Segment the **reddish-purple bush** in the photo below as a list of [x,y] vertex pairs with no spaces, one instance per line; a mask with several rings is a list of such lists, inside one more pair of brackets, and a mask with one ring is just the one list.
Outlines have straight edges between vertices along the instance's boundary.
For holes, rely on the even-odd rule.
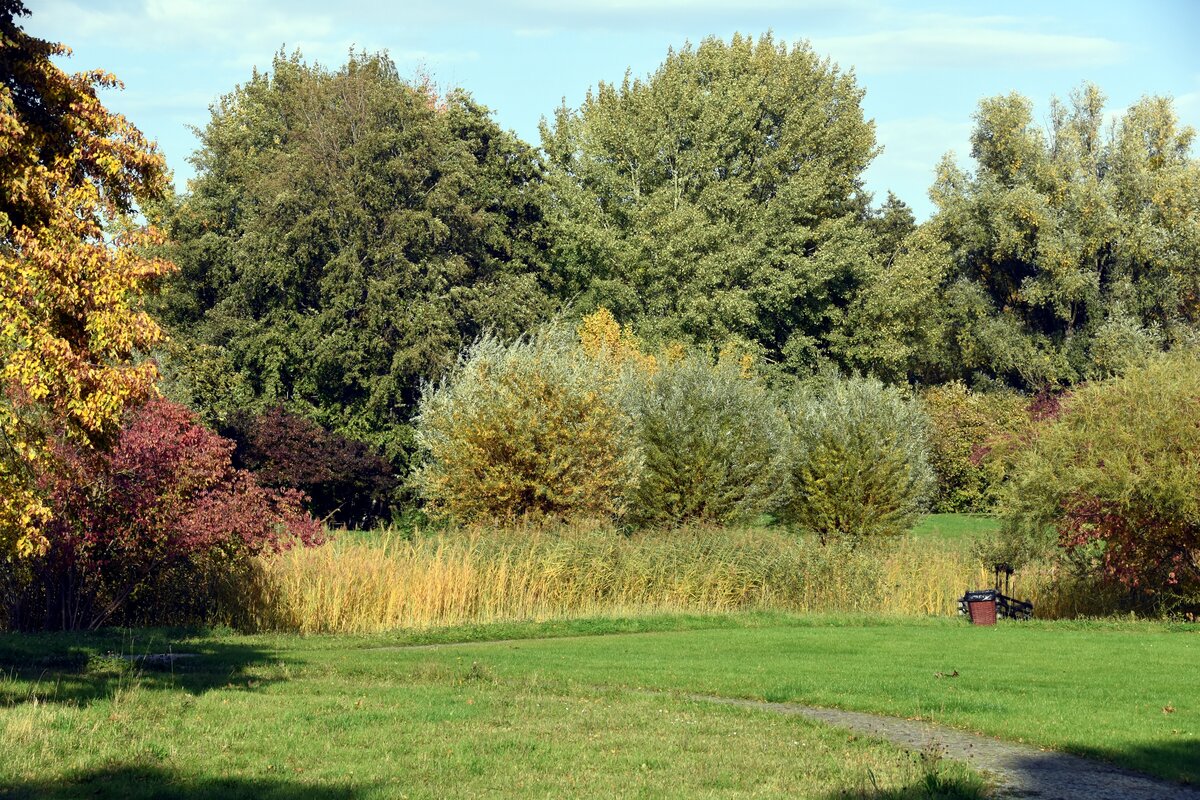
[[14,608],[10,607],[10,622],[23,627],[83,628],[115,622],[176,622],[197,619],[211,604],[214,581],[245,567],[253,555],[285,548],[297,541],[307,545],[322,541],[322,526],[304,510],[300,492],[262,487],[252,474],[232,465],[234,443],[205,428],[188,409],[160,398],[132,410],[112,447],[100,452],[85,452],[60,442],[54,472],[43,476],[42,485],[55,515],[46,532],[51,548],[30,564]]
[[253,471],[262,485],[300,489],[308,496],[308,507],[317,517],[353,527],[368,527],[390,516],[393,497],[398,483],[391,464],[366,444],[326,430],[310,420],[275,407],[258,416],[239,415],[224,432],[237,443],[234,459],[237,465]]

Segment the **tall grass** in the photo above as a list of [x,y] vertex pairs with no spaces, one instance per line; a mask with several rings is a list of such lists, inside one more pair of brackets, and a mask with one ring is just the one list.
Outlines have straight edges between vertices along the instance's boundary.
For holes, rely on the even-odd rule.
[[[261,561],[228,606],[224,621],[244,629],[324,633],[358,633],[482,622],[623,614],[769,609],[802,612],[865,612],[892,615],[946,615],[956,613],[956,601],[965,589],[990,586],[993,578],[960,549],[935,541],[906,538],[886,546],[850,549],[763,529],[688,529],[628,536],[604,527],[579,526],[567,528],[479,529],[408,538],[388,534],[290,551]],[[1020,574],[1013,593],[1032,599],[1042,616],[1067,616],[1089,612],[1088,595],[1062,591],[1063,582],[1045,568]]]

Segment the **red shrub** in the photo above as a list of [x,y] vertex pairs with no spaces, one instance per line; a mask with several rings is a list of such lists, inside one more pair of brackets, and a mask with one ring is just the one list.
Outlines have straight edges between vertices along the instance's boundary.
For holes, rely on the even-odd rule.
[[275,407],[256,417],[244,415],[235,418],[225,434],[236,442],[235,463],[253,471],[262,485],[301,489],[307,496],[309,508],[316,516],[349,526],[368,527],[390,516],[392,496],[398,483],[391,464],[366,444],[327,430],[310,420]]
[[190,410],[164,400],[152,400],[132,412],[110,450],[88,454],[60,443],[56,471],[42,480],[55,515],[47,533],[51,549],[35,566],[18,622],[24,626],[95,627],[111,621],[174,622],[178,619],[144,619],[159,609],[194,617],[208,602],[199,573],[206,578],[244,566],[252,555],[284,548],[296,541],[311,545],[322,540],[322,528],[302,507],[303,496],[295,490],[264,489],[250,473],[232,466],[233,443],[202,427]]

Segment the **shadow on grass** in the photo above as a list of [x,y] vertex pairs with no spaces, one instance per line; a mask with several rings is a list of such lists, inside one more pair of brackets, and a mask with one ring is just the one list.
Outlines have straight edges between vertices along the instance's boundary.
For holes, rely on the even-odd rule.
[[0,788],[0,800],[74,800],[81,797],[144,800],[171,798],[175,800],[313,800],[354,800],[362,795],[363,789],[300,783],[283,779],[201,778],[180,775],[160,768],[144,766],[117,766],[77,773],[61,780],[28,782]]
[[1066,786],[1076,791],[1071,797],[1084,797],[1107,787],[1114,796],[1150,800],[1200,800],[1200,740],[1193,735],[1181,733],[1179,739],[1163,740],[1155,743],[1116,749],[1072,746],[1069,753],[1050,752],[1024,757],[1009,765],[1010,771],[1021,776],[1025,784],[1039,790],[1043,788],[1061,794]]
[[256,688],[279,679],[266,677],[259,671],[252,680],[245,674],[250,667],[279,661],[274,651],[249,644],[194,638],[195,631],[115,631],[92,634],[0,634],[0,705],[10,706],[32,701],[86,705],[98,699],[112,698],[114,691],[135,681],[139,689],[183,691],[194,695],[221,688]]

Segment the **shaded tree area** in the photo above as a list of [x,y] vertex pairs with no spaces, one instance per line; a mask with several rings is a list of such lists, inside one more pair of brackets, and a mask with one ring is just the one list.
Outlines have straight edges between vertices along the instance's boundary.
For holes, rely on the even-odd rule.
[[170,251],[181,272],[164,296],[159,313],[177,340],[167,359],[168,391],[201,411],[211,425],[229,422],[234,411],[283,405],[333,431],[373,445],[402,471],[410,448],[409,418],[423,379],[436,379],[485,328],[510,337],[542,321],[552,309],[539,160],[534,150],[499,128],[484,109],[461,91],[439,97],[430,86],[404,82],[386,55],[355,54],[336,72],[281,53],[268,73],[258,73],[215,104],[193,160],[198,174],[185,198],[163,212],[175,244]]

